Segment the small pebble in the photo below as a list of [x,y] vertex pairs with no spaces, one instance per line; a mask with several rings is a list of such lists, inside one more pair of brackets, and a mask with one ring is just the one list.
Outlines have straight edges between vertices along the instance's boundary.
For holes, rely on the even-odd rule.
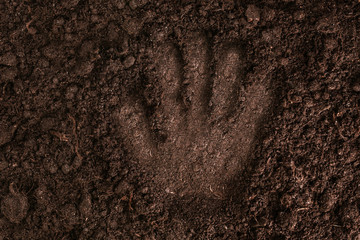
[[114,0],[113,2],[114,6],[115,6],[119,9],[123,9],[124,8],[126,3],[125,0]]
[[260,21],[260,12],[258,8],[254,5],[249,5],[247,9],[245,14],[247,18],[248,22],[250,22],[256,24]]
[[126,181],[122,181],[116,186],[115,191],[115,193],[120,195],[122,196],[127,194],[133,190],[133,186],[127,182]]
[[15,66],[16,66],[17,62],[16,56],[13,53],[9,52],[1,56],[0,57],[0,65]]
[[323,94],[323,99],[326,100],[328,100],[330,98],[330,94],[326,92]]
[[282,58],[280,61],[281,65],[286,66],[288,65],[289,61],[289,59],[287,58]]
[[334,83],[332,83],[328,85],[328,89],[331,91],[338,89],[337,88],[336,84]]
[[1,171],[7,168],[8,167],[8,163],[5,161],[0,161],[0,171]]
[[101,212],[100,215],[104,217],[107,215],[107,211],[105,210]]
[[52,162],[49,167],[49,169],[48,169],[51,174],[55,174],[56,173],[58,169],[57,165],[53,162]]
[[63,0],[61,3],[63,6],[64,7],[68,9],[75,8],[73,7],[77,6],[80,0]]
[[85,76],[91,73],[94,67],[94,63],[93,63],[89,61],[85,61],[80,64],[76,70],[76,73],[80,76]]
[[135,19],[130,19],[124,22],[124,24],[122,26],[127,33],[131,35],[138,35],[143,26],[143,22],[139,19],[133,18]]
[[73,99],[78,90],[78,87],[76,86],[69,86],[66,91],[66,94],[65,95],[66,99]]
[[50,46],[47,46],[42,49],[42,53],[46,58],[54,60],[55,59],[59,57],[59,52],[57,51],[57,47],[53,45],[48,45]]
[[47,192],[47,190],[45,186],[43,185],[39,186],[35,191],[35,196],[38,203],[39,204],[46,204],[48,199]]
[[355,85],[354,83],[353,89],[354,91],[359,92],[360,92],[360,83],[356,83]]
[[263,18],[264,20],[269,22],[273,21],[276,16],[276,13],[274,9],[265,8],[263,11],[264,11]]
[[149,189],[148,187],[145,187],[140,191],[144,194],[148,193]]
[[16,126],[10,126],[6,123],[4,122],[0,122],[0,146],[1,146],[11,141],[12,138],[16,129]]
[[64,164],[62,167],[62,171],[64,174],[68,174],[71,170],[71,168],[68,164]]
[[295,11],[294,18],[295,20],[300,21],[304,20],[305,16],[305,12],[301,10],[296,12]]
[[75,206],[75,205],[70,203],[64,206],[61,213],[62,213],[63,217],[67,220],[68,224],[73,225],[77,223],[79,218],[77,210]]
[[175,194],[175,192],[173,192],[168,186],[165,190],[166,193],[171,194]]
[[134,10],[135,9],[139,7],[143,7],[148,1],[149,0],[130,0],[129,4],[130,8]]
[[134,10],[135,9],[140,6],[141,1],[137,0],[131,0],[129,3],[130,8]]
[[84,193],[82,197],[82,200],[79,206],[79,210],[82,216],[88,217],[91,213],[92,206],[91,195],[88,193]]
[[315,92],[314,98],[315,100],[319,100],[321,97],[321,93],[317,92],[316,94]]
[[115,229],[118,228],[118,223],[114,220],[109,223],[111,224],[109,224],[111,229]]
[[42,130],[44,131],[48,131],[52,129],[57,128],[55,127],[59,125],[57,124],[59,124],[57,119],[56,118],[46,117],[48,118],[43,118],[40,123],[41,123],[40,125]]
[[56,19],[55,19],[53,23],[55,25],[60,26],[64,25],[65,21],[64,18],[60,17]]
[[123,63],[126,69],[127,68],[128,68],[134,65],[135,61],[135,58],[132,56],[128,56],[124,61]]
[[10,184],[10,193],[2,200],[1,205],[1,211],[2,213],[10,222],[15,223],[20,223],[20,222],[27,214],[28,208],[29,210],[29,205],[27,197],[23,194],[18,192],[14,190],[13,184]]
[[7,68],[9,69],[5,69],[0,75],[0,80],[7,81],[13,81],[17,75],[17,70],[14,68]]
[[124,36],[122,40],[121,39],[120,44],[119,46],[121,50],[122,55],[123,54],[128,52],[129,50],[129,46],[128,37]]

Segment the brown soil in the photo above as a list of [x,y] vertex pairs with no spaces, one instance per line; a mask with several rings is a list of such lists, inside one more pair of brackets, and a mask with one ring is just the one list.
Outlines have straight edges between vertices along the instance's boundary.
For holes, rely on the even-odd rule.
[[318,1],[309,4],[306,0],[260,1],[175,1],[117,0],[110,1],[90,0],[28,1],[3,1],[0,5],[0,187],[0,239],[204,239],[360,239],[360,139],[360,75],[359,46],[360,6],[358,1]]

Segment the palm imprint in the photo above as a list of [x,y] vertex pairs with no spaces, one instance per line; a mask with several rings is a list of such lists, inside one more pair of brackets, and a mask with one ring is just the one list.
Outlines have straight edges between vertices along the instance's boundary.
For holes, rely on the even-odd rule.
[[[161,90],[161,101],[153,114],[150,118],[146,116],[144,111],[145,107],[139,101],[127,100],[116,114],[122,136],[126,139],[128,149],[137,160],[138,166],[154,174],[154,182],[167,193],[180,195],[201,193],[209,197],[221,197],[224,193],[227,182],[233,177],[243,171],[247,164],[247,157],[252,149],[260,121],[269,107],[271,100],[271,95],[269,89],[270,79],[255,79],[245,88],[246,73],[244,74],[246,61],[242,49],[234,44],[223,47],[221,56],[216,61],[215,73],[212,78],[210,71],[210,49],[208,41],[205,35],[200,33],[194,33],[184,45],[184,49],[181,53],[175,45],[166,43],[160,44],[156,51],[154,58],[158,83]],[[157,132],[165,133],[161,142],[157,136]],[[153,131],[156,124],[158,131]]]

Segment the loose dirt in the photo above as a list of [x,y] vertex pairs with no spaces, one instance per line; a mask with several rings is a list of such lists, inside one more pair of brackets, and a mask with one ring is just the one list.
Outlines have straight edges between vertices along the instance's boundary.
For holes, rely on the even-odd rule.
[[0,162],[0,239],[304,239],[360,239],[359,139],[360,135],[359,2],[318,1],[313,3],[303,0],[259,1],[180,1],[118,0],[114,1],[86,0],[57,1],[3,1],[0,5]]

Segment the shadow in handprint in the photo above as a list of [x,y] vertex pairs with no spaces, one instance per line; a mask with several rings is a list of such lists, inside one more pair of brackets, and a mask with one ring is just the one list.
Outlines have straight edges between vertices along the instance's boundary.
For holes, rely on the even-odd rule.
[[[158,104],[150,118],[145,114],[145,107],[140,100],[126,99],[120,108],[115,114],[122,136],[126,139],[128,151],[132,153],[138,167],[151,174],[156,185],[163,193],[181,197],[194,196],[210,199],[227,199],[228,183],[242,174],[249,165],[249,156],[257,140],[258,133],[261,129],[259,124],[270,108],[274,96],[270,90],[271,79],[265,74],[256,74],[250,76],[244,72],[247,65],[244,46],[236,43],[226,44],[222,47],[221,55],[217,59],[214,74],[210,71],[211,57],[209,42],[205,34],[201,33],[193,33],[184,44],[182,52],[176,45],[168,43],[162,43],[155,49],[153,57],[156,71],[156,76],[153,81],[157,86],[161,93]],[[157,135],[160,131],[163,141],[159,141]]]

